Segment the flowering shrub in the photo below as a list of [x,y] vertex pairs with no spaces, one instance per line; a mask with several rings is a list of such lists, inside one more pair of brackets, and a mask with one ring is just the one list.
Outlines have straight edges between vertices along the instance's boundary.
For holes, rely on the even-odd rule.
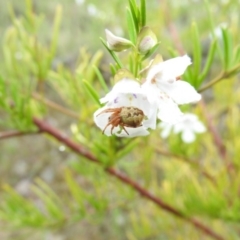
[[[94,113],[94,120],[97,126],[108,136],[115,134],[120,137],[129,137],[144,136],[150,133],[146,130],[149,128],[155,129],[156,124],[158,119],[166,123],[174,124],[181,120],[183,114],[177,105],[199,102],[201,95],[187,82],[180,79],[184,72],[191,63],[191,59],[186,55],[164,61],[158,56],[154,59],[150,60],[147,67],[136,72],[134,78],[134,73],[129,72],[122,67],[118,71],[122,72],[121,77],[110,92],[104,97],[100,99],[100,103],[108,103]],[[134,43],[129,40],[114,35],[108,30],[106,30],[107,43],[106,47],[111,51],[122,51],[132,47],[135,49]],[[142,37],[144,32],[146,38],[152,39],[148,42],[144,38],[138,43],[140,47],[135,54],[140,55],[146,55],[157,43],[156,36],[154,39],[148,36],[149,30],[145,32],[145,25],[138,35]],[[147,71],[147,75],[143,77],[143,71]],[[144,44],[144,51],[141,50]],[[126,77],[132,74],[131,78]],[[132,120],[136,117],[136,121]]]

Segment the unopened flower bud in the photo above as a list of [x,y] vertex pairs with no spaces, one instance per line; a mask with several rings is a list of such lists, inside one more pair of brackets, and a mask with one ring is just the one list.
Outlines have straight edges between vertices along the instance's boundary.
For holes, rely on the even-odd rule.
[[134,45],[132,43],[132,42],[127,39],[120,37],[119,37],[115,35],[111,32],[109,30],[105,29],[106,36],[109,49],[114,51],[119,52],[127,49]]
[[121,69],[119,70],[118,70],[114,77],[114,83],[116,83],[123,79],[135,79],[132,73],[126,69]]
[[141,54],[145,54],[151,50],[157,43],[157,38],[156,36],[149,27],[143,27],[140,32],[138,36],[137,43],[138,50]]

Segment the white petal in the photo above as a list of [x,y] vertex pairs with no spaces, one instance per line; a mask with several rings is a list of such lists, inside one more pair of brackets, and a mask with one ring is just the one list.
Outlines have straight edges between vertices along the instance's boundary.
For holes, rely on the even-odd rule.
[[187,67],[191,64],[191,60],[189,56],[185,55],[184,56],[173,58],[163,62],[163,72],[167,74],[167,75],[171,75],[170,74],[176,78],[177,77],[181,76],[185,71]]
[[153,104],[156,103],[157,103],[158,99],[157,101],[159,93],[159,88],[155,85],[157,84],[153,84],[146,82],[142,84],[142,89],[145,94],[147,97],[149,102]]
[[173,132],[176,134],[177,134],[186,130],[186,127],[188,130],[188,126],[185,125],[184,122],[176,122],[178,123],[174,124],[173,128]]
[[201,123],[198,119],[195,123],[194,121],[193,127],[193,130],[197,133],[202,133],[206,131],[206,127],[202,124],[202,121]]
[[153,104],[152,104],[150,108],[149,106],[149,110],[150,110],[148,114],[145,114],[147,118],[147,120],[143,121],[143,126],[147,128],[156,129],[157,112],[158,110],[157,105]]
[[172,124],[164,123],[166,122],[162,122],[158,125],[162,128],[161,137],[165,139],[166,138],[169,136],[173,125]]
[[121,93],[142,93],[142,89],[140,88],[140,84],[136,81],[131,79],[125,78],[115,84],[112,90],[104,97],[100,99],[101,104],[102,103],[105,103],[109,101],[113,101],[116,96],[116,94]]
[[154,79],[159,82],[165,82],[172,83],[176,81],[176,78],[182,75],[186,69],[191,63],[191,59],[186,55],[183,55],[185,56],[173,58],[155,65],[150,69],[147,78],[147,82],[149,82]]
[[175,103],[170,99],[167,101],[162,101],[158,106],[159,110],[158,117],[159,119],[165,122],[171,123],[175,124],[174,123],[178,122],[181,117],[183,114]]
[[189,130],[185,130],[182,134],[182,139],[185,143],[189,143],[194,142],[195,138],[195,134],[191,131]]
[[146,80],[147,83],[152,83],[150,82],[158,76],[161,76],[161,73],[163,69],[163,63],[161,63],[163,62],[159,63],[155,65],[152,66],[148,72]]
[[198,101],[201,99],[201,95],[187,82],[179,80],[171,84],[169,83],[164,83],[158,84],[158,87],[168,94],[177,104],[182,104],[193,103]]
[[128,138],[140,136],[145,136],[149,134],[149,130],[148,132],[144,127],[140,127],[134,128],[125,127],[126,131],[130,134],[129,135],[123,130],[122,129],[121,133],[117,133],[115,134],[119,137],[128,137]]

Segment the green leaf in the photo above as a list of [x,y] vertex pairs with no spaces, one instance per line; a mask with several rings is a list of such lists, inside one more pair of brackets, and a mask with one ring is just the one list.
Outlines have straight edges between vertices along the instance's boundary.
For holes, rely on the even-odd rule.
[[135,28],[135,29],[138,34],[139,30],[139,24],[137,16],[138,10],[137,6],[136,5],[135,0],[129,0],[129,4],[131,13],[132,15]]
[[201,48],[199,35],[198,28],[195,22],[193,23],[192,24],[191,33],[192,37],[193,47],[193,75],[194,79],[191,80],[193,80],[192,84],[196,87],[197,83],[197,80],[200,72],[201,64]]
[[86,199],[86,193],[81,189],[79,185],[74,179],[72,175],[72,172],[68,169],[66,169],[65,172],[65,179],[69,189],[73,197],[77,203],[78,205],[78,210],[82,211],[81,212],[81,214],[85,214],[86,210],[85,209],[84,202]]
[[228,29],[224,28],[220,29],[222,30],[223,44],[224,63],[224,67],[226,71],[227,70],[230,68],[231,68],[232,59],[233,51],[233,43],[232,36]]
[[85,80],[83,80],[83,83],[87,91],[94,101],[100,106],[101,106],[101,104],[99,100],[99,97],[97,93],[93,87]]
[[62,204],[59,204],[60,200],[57,196],[48,186],[44,186],[44,189],[41,189],[42,187],[45,183],[42,182],[42,181],[39,183],[41,188],[40,188],[36,186],[32,186],[32,189],[37,196],[43,201],[46,208],[51,217],[52,217],[55,219],[64,219],[64,215],[62,210],[63,208]]
[[135,28],[134,19],[132,13],[128,7],[127,10],[127,22],[129,34],[129,37],[132,43],[136,44],[137,33]]
[[109,89],[105,81],[105,80],[102,75],[98,68],[94,65],[93,68],[97,76],[102,87],[106,93],[109,92]]
[[141,3],[140,7],[140,11],[141,21],[141,25],[142,27],[146,25],[146,4],[145,0],[141,0],[140,5]]
[[123,68],[123,66],[120,60],[116,54],[108,48],[107,43],[104,39],[100,38],[100,39],[107,50],[110,54],[117,64],[119,69]]
[[217,44],[216,38],[214,41],[212,41],[208,54],[206,62],[203,70],[199,77],[198,82],[197,88],[199,87],[205,78],[209,71],[213,61],[216,50]]
[[112,76],[114,76],[118,70],[118,69],[114,64],[110,63],[110,69]]
[[141,139],[137,138],[133,140],[131,139],[129,142],[122,150],[118,151],[116,155],[116,159],[120,159],[132,151],[132,149],[133,149],[139,144],[140,140]]
[[240,62],[240,46],[239,44],[236,48],[236,50],[234,52],[234,63],[237,64]]
[[50,48],[50,58],[51,60],[54,56],[56,51],[57,42],[59,37],[59,30],[61,22],[62,16],[62,9],[61,5],[58,5],[56,8],[56,12],[54,20],[53,29],[52,38]]

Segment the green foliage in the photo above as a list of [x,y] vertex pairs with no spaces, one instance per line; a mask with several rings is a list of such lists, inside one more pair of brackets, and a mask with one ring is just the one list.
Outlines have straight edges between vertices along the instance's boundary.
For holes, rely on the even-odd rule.
[[[69,66],[58,54],[58,40],[63,41],[64,34],[60,28],[64,9],[57,4],[52,27],[52,32],[46,40],[42,40],[43,26],[47,20],[44,16],[38,16],[33,10],[32,2],[27,0],[25,13],[20,17],[11,9],[12,24],[5,32],[2,43],[2,53],[4,61],[0,67],[0,131],[18,130],[31,133],[37,130],[32,120],[35,116],[56,120],[57,124],[72,135],[74,140],[97,156],[101,164],[97,165],[86,162],[82,156],[78,158],[67,151],[58,156],[62,163],[59,169],[55,166],[55,170],[60,172],[60,177],[56,179],[56,183],[41,180],[36,172],[37,181],[31,182],[30,193],[22,196],[9,179],[0,178],[2,187],[0,191],[0,221],[14,229],[29,228],[52,231],[66,228],[75,223],[83,230],[85,223],[90,229],[97,224],[97,233],[107,239],[200,239],[204,237],[191,227],[169,215],[136,194],[133,190],[107,175],[104,168],[114,166],[138,181],[147,189],[181,211],[187,216],[195,217],[208,222],[210,226],[228,239],[238,239],[239,227],[232,224],[238,224],[240,207],[239,192],[240,177],[239,172],[240,140],[239,113],[240,93],[237,75],[240,70],[240,50],[238,33],[231,27],[220,29],[220,36],[214,31],[217,25],[212,21],[213,17],[202,19],[198,14],[192,22],[191,7],[183,2],[181,6],[174,2],[172,9],[165,9],[166,15],[158,13],[164,9],[160,4],[160,10],[146,1],[129,0],[126,15],[126,23],[129,33],[129,37],[133,44],[132,52],[116,53],[108,48],[106,40],[100,39],[114,62],[109,67],[104,64],[110,60],[100,51],[91,51],[81,46],[76,66]],[[212,123],[227,149],[227,158],[220,155],[217,143],[213,141],[213,133],[209,131],[197,137],[196,141],[188,145],[183,143],[179,135],[171,135],[168,140],[160,139],[158,129],[148,137],[129,139],[107,137],[94,125],[92,117],[94,111],[100,106],[99,98],[103,96],[111,89],[114,75],[126,65],[137,79],[145,75],[140,70],[148,66],[148,58],[154,55],[159,47],[164,58],[179,55],[175,40],[161,32],[160,41],[145,55],[139,53],[136,46],[138,34],[147,23],[146,16],[157,26],[162,25],[166,28],[163,22],[157,22],[156,15],[165,16],[167,21],[180,22],[179,39],[192,59],[193,64],[182,77],[201,92],[211,87],[211,102],[206,95],[206,112],[202,105],[188,106],[183,110],[190,110],[199,115],[206,125],[209,125],[208,115],[212,116]],[[209,8],[215,7],[218,3],[210,2],[205,4]],[[233,170],[227,167],[227,162],[232,162]],[[48,149],[45,157],[52,160]],[[173,19],[166,18],[170,10]],[[188,16],[186,22],[182,22],[182,16]],[[1,162],[11,161],[4,156]],[[149,6],[151,14],[145,13]],[[23,143],[22,148],[30,145]],[[107,229],[105,234],[100,228]],[[184,30],[186,25],[191,30]]]

